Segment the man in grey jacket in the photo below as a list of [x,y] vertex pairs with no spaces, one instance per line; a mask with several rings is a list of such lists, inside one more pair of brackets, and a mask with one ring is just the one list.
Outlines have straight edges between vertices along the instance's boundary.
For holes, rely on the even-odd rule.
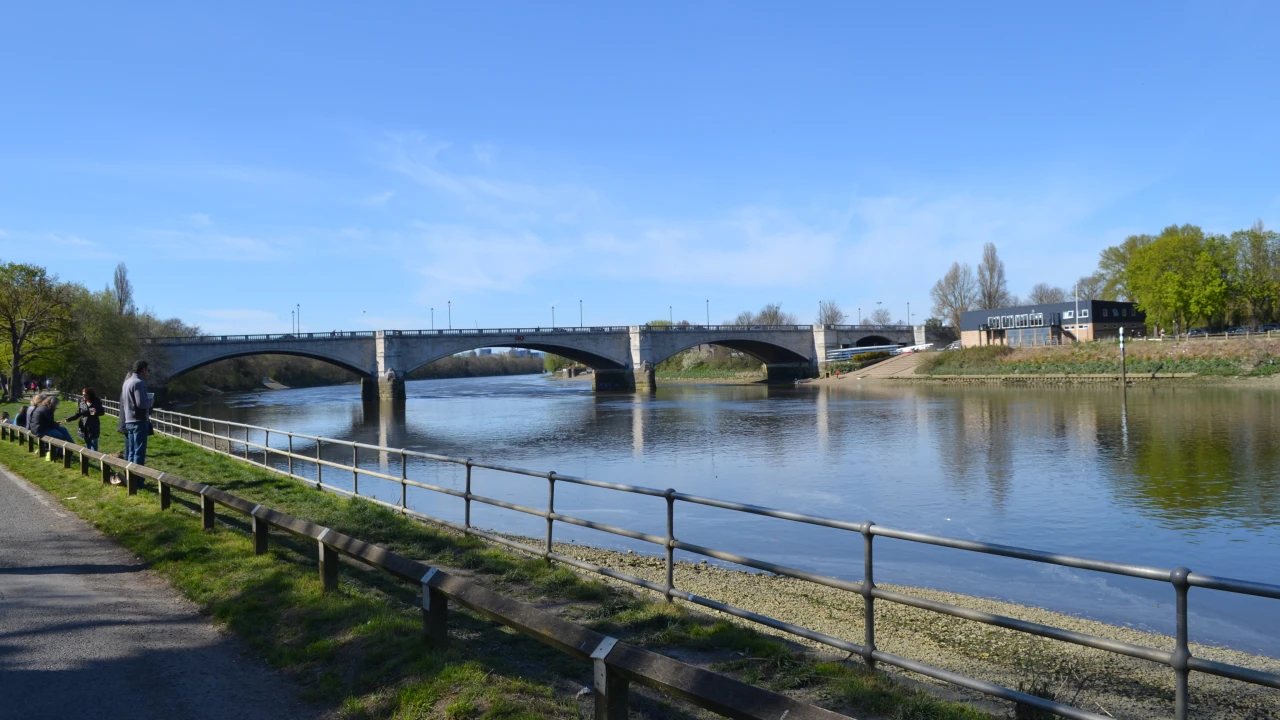
[[133,371],[124,381],[121,392],[118,430],[125,435],[125,460],[144,466],[148,439],[150,432],[149,414],[152,407],[145,381],[149,374],[149,366],[146,360],[137,360],[133,366]]

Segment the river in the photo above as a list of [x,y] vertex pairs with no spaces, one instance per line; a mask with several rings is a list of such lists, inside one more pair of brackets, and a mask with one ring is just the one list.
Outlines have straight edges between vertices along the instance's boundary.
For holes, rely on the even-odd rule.
[[[303,433],[476,459],[609,481],[663,488],[923,532],[1160,567],[1184,565],[1203,573],[1280,584],[1280,390],[1229,387],[1053,388],[944,387],[850,382],[846,387],[669,385],[652,394],[593,394],[588,383],[521,376],[409,382],[403,416],[362,406],[357,385],[226,395],[177,410]],[[877,540],[876,582],[929,587],[1017,602],[1122,625],[1173,633],[1173,590],[1166,584],[884,539]],[[862,538],[856,534],[679,503],[675,535],[687,541],[854,580],[861,576]],[[1191,589],[1191,640],[1280,657],[1280,602]],[[659,535],[665,534],[664,500],[559,484],[556,511]],[[546,480],[476,471],[474,493],[545,508]],[[506,532],[542,536],[544,520],[476,504],[472,522]],[[659,553],[653,546],[558,522],[555,539]],[[419,511],[461,522],[462,502],[411,487],[409,504]],[[458,466],[423,463],[409,466],[410,477],[461,490],[464,470]],[[398,503],[400,486],[361,480],[361,491]],[[325,481],[351,484],[336,470]],[[375,468],[378,457],[360,459]]]

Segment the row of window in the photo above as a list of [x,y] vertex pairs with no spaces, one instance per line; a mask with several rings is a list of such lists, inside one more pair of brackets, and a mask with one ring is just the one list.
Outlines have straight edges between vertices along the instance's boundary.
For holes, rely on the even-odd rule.
[[[1074,319],[1075,315],[1073,310],[1068,310],[1063,313],[1063,319]],[[1088,318],[1090,313],[1089,309],[1081,309],[1080,312],[1080,319]]]
[[1108,309],[1101,309],[1101,317],[1137,317],[1138,314],[1136,310],[1132,308],[1127,308],[1111,309],[1109,316]]

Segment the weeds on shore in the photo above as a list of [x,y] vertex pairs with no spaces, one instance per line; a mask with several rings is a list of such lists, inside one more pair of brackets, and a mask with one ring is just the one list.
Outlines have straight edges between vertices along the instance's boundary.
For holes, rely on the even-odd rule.
[[[169,512],[160,512],[153,485],[134,496],[39,459],[13,443],[2,442],[0,462],[54,494],[63,504],[130,549],[206,612],[246,642],[252,652],[296,682],[304,699],[321,706],[327,715],[349,718],[577,718],[583,710],[575,696],[590,680],[587,665],[463,611],[450,616],[455,642],[445,651],[423,643],[416,588],[355,564],[344,564],[339,593],[321,593],[314,544],[273,533],[268,555],[255,556],[246,522],[232,514],[219,514],[220,529],[206,534],[196,520],[199,508],[178,493]],[[153,436],[148,465],[184,478],[204,483],[433,564],[470,571],[475,581],[642,646],[701,654],[713,669],[841,711],[883,714],[898,720],[980,720],[989,716],[964,705],[939,700],[856,663],[833,662],[746,627],[579,577],[569,570],[405,518],[386,508],[318,491],[299,482],[169,438]],[[636,696],[632,713],[641,717],[694,717],[665,701]],[[105,453],[122,449],[122,438],[105,422],[100,445]]]
[[[967,375],[1118,374],[1121,370],[1119,345],[1113,342],[1097,342],[1074,345],[1014,348],[1006,346],[983,346],[930,354],[917,370],[918,374],[941,375]],[[1127,371],[1133,375],[1156,373],[1194,373],[1207,376],[1267,376],[1280,373],[1280,340],[1226,340],[1167,342],[1130,342],[1127,346]]]

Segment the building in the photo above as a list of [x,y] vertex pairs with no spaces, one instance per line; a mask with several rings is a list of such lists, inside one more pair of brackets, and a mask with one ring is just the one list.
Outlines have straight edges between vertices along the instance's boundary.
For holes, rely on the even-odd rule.
[[1118,336],[1120,328],[1124,328],[1126,336],[1133,337],[1145,334],[1146,321],[1144,313],[1136,309],[1133,303],[1097,300],[1067,302],[970,311],[961,313],[961,346],[968,347],[987,345],[1027,346],[1059,344],[1114,338]]

